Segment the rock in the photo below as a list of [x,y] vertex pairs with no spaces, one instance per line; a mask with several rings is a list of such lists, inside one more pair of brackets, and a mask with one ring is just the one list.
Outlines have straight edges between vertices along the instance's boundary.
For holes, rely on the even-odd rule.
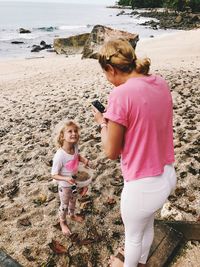
[[31,33],[31,31],[27,29],[21,28],[20,27],[19,32],[20,34]]
[[175,20],[176,23],[180,23],[182,20],[182,16],[180,15],[178,15]]
[[33,49],[32,47],[31,52],[38,52],[42,50],[40,46],[38,45],[33,45]]
[[43,49],[51,49],[52,48],[50,44],[46,44],[46,42],[42,40],[40,43],[40,45],[42,48]]
[[124,14],[126,12],[123,10],[121,11],[115,16],[119,16]]
[[120,37],[125,39],[129,41],[131,45],[135,48],[138,40],[139,40],[139,36],[136,34],[134,34],[127,32],[114,29],[105,26],[99,25],[95,25],[93,29],[90,34],[89,38],[87,40],[82,53],[82,58],[92,58],[97,59],[99,50],[103,43],[113,38],[118,38]]
[[186,188],[179,186],[181,187],[177,187],[175,190],[175,195],[180,197],[181,196],[185,194],[186,192]]
[[24,44],[24,42],[22,41],[12,41],[11,44]]
[[41,41],[40,44],[41,45],[33,45],[31,51],[32,52],[38,52],[45,49],[49,49],[53,47],[49,44],[45,44],[47,43],[45,41]]
[[57,54],[68,54],[81,53],[82,50],[90,34],[89,33],[85,33],[83,34],[77,35],[65,38],[58,38],[54,39],[54,41],[53,45],[54,49]]
[[190,19],[192,22],[196,22],[200,21],[200,16],[196,14],[189,14]]

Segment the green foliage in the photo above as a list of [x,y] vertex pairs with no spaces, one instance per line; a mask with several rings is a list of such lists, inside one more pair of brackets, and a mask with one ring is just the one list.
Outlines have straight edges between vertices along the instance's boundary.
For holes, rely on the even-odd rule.
[[165,1],[164,2],[164,3],[166,7],[170,7],[174,9],[179,11],[183,11],[189,7],[190,7],[192,11],[200,11],[200,0],[167,0]]
[[190,2],[189,5],[191,7],[192,11],[196,12],[200,12],[200,0],[190,0],[192,1],[188,1]]
[[142,8],[146,8],[151,7],[151,8],[158,7],[162,7],[163,5],[163,0],[132,0],[132,7]]
[[131,6],[131,2],[133,1],[129,0],[119,0],[118,3],[118,5],[127,6]]
[[132,6],[132,8],[146,8],[165,7],[172,8],[179,11],[183,11],[189,7],[195,12],[199,12],[200,10],[200,0],[120,0],[116,3],[118,3],[118,5],[127,6]]

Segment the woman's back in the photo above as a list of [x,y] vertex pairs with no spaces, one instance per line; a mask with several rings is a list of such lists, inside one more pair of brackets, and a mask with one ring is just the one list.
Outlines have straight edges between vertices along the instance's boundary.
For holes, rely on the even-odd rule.
[[173,138],[172,121],[172,100],[168,86],[164,79],[158,76],[152,75],[135,78],[131,78],[125,83],[113,89],[109,98],[108,109],[105,115],[105,117],[125,126],[126,128],[124,144],[121,155],[122,172],[126,181],[162,174],[164,165],[174,162]]

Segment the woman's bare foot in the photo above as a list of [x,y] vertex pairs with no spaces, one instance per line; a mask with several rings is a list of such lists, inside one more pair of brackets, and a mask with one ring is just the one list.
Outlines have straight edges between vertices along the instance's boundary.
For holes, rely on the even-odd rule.
[[70,236],[71,234],[71,232],[66,222],[67,221],[61,221],[60,219],[60,224],[62,232],[65,236]]
[[70,215],[71,220],[81,223],[84,221],[84,217],[80,215]]
[[115,257],[113,254],[110,258],[109,265],[109,267],[123,267],[124,265],[123,260],[124,262],[124,253],[123,249],[119,248],[117,253]]
[[147,265],[146,264],[138,263],[138,267],[146,267]]
[[110,259],[109,263],[109,267],[123,267],[124,265],[122,261],[116,257],[115,256],[111,256]]

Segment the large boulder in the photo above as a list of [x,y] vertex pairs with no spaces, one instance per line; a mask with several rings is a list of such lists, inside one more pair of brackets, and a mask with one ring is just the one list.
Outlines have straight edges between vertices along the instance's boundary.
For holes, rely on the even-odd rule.
[[109,40],[110,39],[116,38],[120,38],[120,37],[125,39],[128,40],[133,47],[135,49],[137,42],[139,38],[138,34],[134,34],[127,32],[114,29],[105,26],[99,25],[95,25],[88,38],[83,49],[82,56],[82,58],[91,58],[98,59],[99,51],[99,50],[103,43]]
[[77,35],[65,38],[58,38],[54,39],[54,44],[53,44],[55,52],[58,54],[68,54],[81,53],[84,45],[90,34],[89,33],[85,33],[83,34]]

